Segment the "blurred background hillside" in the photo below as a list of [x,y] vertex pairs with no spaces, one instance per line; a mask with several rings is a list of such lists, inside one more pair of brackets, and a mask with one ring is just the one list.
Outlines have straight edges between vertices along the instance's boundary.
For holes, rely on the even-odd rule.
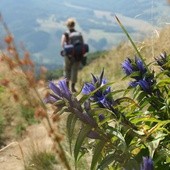
[[[30,51],[32,59],[39,65],[44,65],[49,69],[61,68],[62,66],[63,59],[60,55],[60,38],[65,29],[64,23],[68,17],[74,17],[78,23],[77,28],[83,33],[85,40],[90,45],[90,51],[93,52],[112,49],[112,48],[117,46],[121,42],[127,40],[116,22],[114,17],[115,13],[123,23],[126,28],[136,42],[140,41],[145,37],[153,36],[158,33],[161,29],[169,24],[170,16],[170,8],[167,0],[154,0],[150,1],[146,0],[128,0],[128,4],[126,0],[115,1],[117,0],[107,0],[107,2],[100,0],[88,0],[84,1],[68,0],[26,0],[18,0],[15,2],[12,0],[1,0],[0,5],[0,10],[8,26],[15,37],[15,40],[18,47],[22,44]],[[2,40],[4,35],[3,29],[0,26],[0,47],[3,49],[4,45]]]

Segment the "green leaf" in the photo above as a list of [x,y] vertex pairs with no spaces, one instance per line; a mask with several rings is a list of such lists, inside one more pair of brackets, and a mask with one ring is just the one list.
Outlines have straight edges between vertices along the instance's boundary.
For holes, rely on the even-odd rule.
[[56,108],[57,111],[57,114],[62,115],[64,113],[69,111],[67,106],[65,106],[63,107],[58,111]]
[[160,141],[164,139],[165,135],[164,133],[160,133],[155,137],[156,139],[148,143],[148,148],[150,155],[151,158],[153,158],[154,153],[157,148],[159,145]]
[[69,116],[68,114],[67,123],[67,129],[68,137],[70,148],[70,152],[72,152],[71,144],[72,144],[73,135],[75,127],[75,126],[77,119],[76,115],[72,114],[70,114]]
[[137,119],[133,119],[132,122],[132,123],[136,124],[140,122],[159,122],[161,121],[157,119],[152,117],[151,118],[149,117],[141,117],[143,118],[138,117]]
[[166,124],[170,124],[170,120],[166,120],[164,121],[160,121],[153,127],[148,131],[150,133],[147,135],[150,135],[156,131],[160,131],[158,130],[163,126],[168,125]]
[[140,169],[139,166],[138,162],[134,159],[132,159],[128,160],[129,161],[125,164],[124,168],[127,170],[139,170]]
[[106,156],[101,162],[97,168],[99,170],[103,170],[103,169],[108,167],[108,165],[112,163],[114,160],[115,162],[115,155],[114,154],[110,154]]
[[133,41],[125,28],[118,18],[119,17],[115,16],[116,19],[121,28],[122,28],[123,32],[124,32],[131,43],[135,50],[138,55],[143,62],[145,66],[145,67],[148,71],[149,72],[148,68],[141,54]]
[[83,126],[78,135],[75,146],[74,150],[74,154],[75,160],[76,162],[78,160],[78,156],[83,142],[92,128],[91,126],[87,125],[85,126]]
[[118,148],[124,152],[126,148],[126,144],[125,139],[121,133],[121,132],[117,130],[119,129],[114,128],[110,128],[110,130],[109,134],[113,135],[112,140],[112,142],[115,141],[115,137],[118,137],[116,138],[120,140],[120,141],[118,146],[116,147],[120,147]]
[[139,107],[137,103],[132,99],[128,97],[124,97],[120,98],[114,101],[120,103],[127,102],[131,104],[133,104],[138,107]]
[[170,79],[168,78],[166,79],[160,80],[159,83],[156,84],[160,87],[162,86],[169,85],[170,83]]
[[106,141],[104,140],[100,140],[102,141],[99,141],[95,148],[92,160],[91,166],[91,170],[95,170],[96,168],[97,163],[101,158],[102,155],[101,154],[104,147],[106,143]]

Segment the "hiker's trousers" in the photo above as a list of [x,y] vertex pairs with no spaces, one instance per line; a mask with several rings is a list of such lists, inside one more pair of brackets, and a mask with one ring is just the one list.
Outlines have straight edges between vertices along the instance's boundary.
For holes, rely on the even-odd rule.
[[64,56],[65,63],[64,64],[64,75],[67,80],[71,80],[72,83],[76,83],[77,81],[78,71],[79,69],[80,61],[75,61],[74,57],[70,57],[70,59],[68,56]]

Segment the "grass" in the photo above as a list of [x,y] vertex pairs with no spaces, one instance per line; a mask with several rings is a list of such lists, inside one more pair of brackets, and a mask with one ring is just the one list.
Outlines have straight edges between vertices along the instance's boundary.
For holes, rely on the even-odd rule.
[[56,154],[45,151],[36,151],[34,150],[29,157],[28,161],[27,159],[27,164],[25,170],[55,170],[54,164],[55,166],[57,163],[57,159],[56,161],[55,155]]
[[[4,144],[3,140],[2,135],[4,131],[4,125],[5,125],[4,121],[4,117],[0,114],[0,148],[2,144],[3,145]],[[1,113],[1,108],[0,111]]]

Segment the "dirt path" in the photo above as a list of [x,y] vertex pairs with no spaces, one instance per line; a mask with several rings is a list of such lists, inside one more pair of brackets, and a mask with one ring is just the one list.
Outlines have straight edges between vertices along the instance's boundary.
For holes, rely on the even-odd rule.
[[25,158],[30,152],[33,147],[40,148],[46,150],[50,150],[52,147],[52,141],[50,137],[48,135],[44,125],[42,124],[36,124],[38,125],[33,125],[29,127],[28,126],[26,138],[23,140],[19,142],[13,142],[8,145],[0,150],[0,170],[24,170],[24,160]]
[[[35,124],[28,127],[27,128],[25,133],[24,134],[24,138],[23,138],[19,141],[14,141],[9,144],[1,149],[0,150],[0,170],[25,170],[24,165],[25,165],[24,162],[33,151],[35,149],[39,151],[52,151],[53,143],[52,139],[49,136],[45,125],[45,121],[43,121],[43,122],[39,124]],[[45,93],[46,90],[43,90],[46,88],[43,88],[39,89],[39,95],[40,93],[42,98],[43,97]],[[57,170],[64,169],[58,166],[56,169]],[[50,108],[48,111],[49,117],[51,113],[51,112]]]

